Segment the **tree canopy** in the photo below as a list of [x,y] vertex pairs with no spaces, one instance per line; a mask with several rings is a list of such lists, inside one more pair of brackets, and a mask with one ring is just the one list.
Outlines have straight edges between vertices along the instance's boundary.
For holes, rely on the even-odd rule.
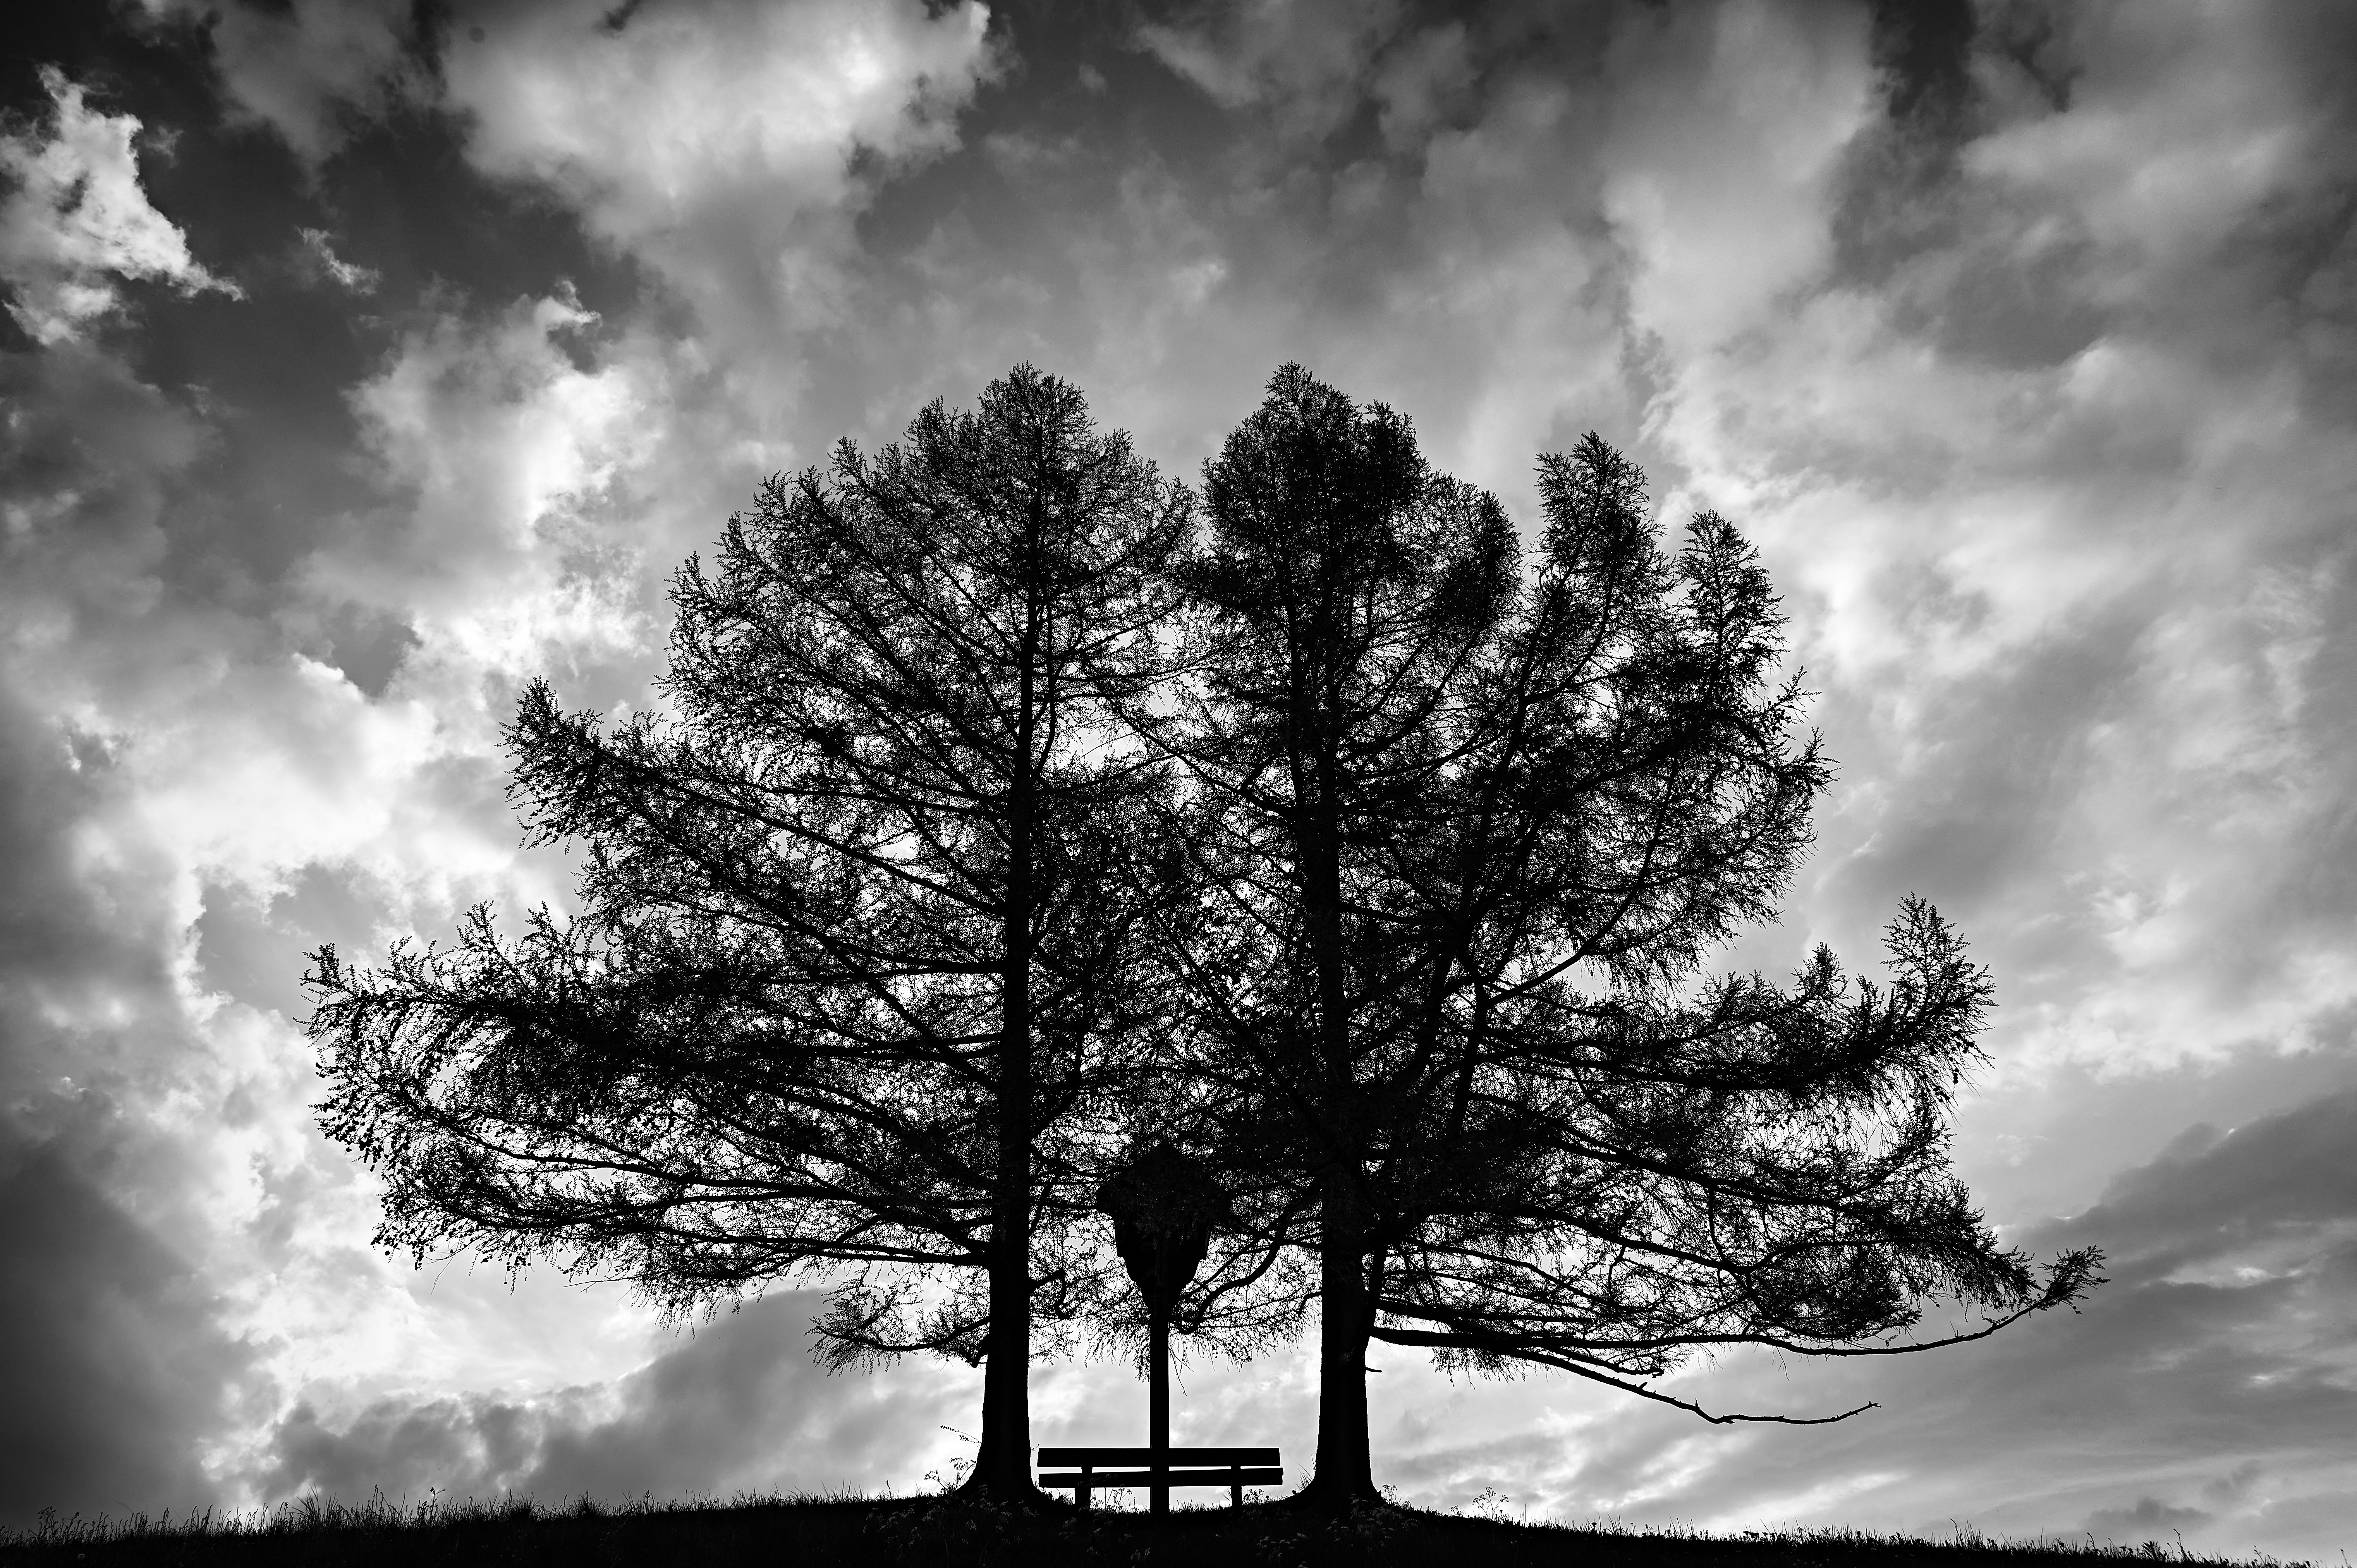
[[711,570],[693,559],[676,575],[665,711],[608,725],[533,684],[507,734],[516,801],[535,842],[582,846],[577,914],[532,913],[511,940],[479,908],[449,949],[397,947],[382,971],[355,970],[323,948],[311,969],[328,1133],[354,1146],[387,1181],[381,1241],[418,1253],[453,1247],[619,1273],[674,1310],[811,1274],[834,1290],[819,1335],[837,1359],[929,1348],[985,1365],[985,1413],[974,1485],[1029,1492],[1027,1376],[1035,1319],[1060,1323],[1087,1308],[1102,1262],[1068,1244],[1073,1220],[1092,1214],[1101,1137],[1163,1005],[1139,977],[1134,824],[1162,774],[1109,729],[1109,714],[1158,678],[1168,560],[1186,538],[1188,499],[1118,435],[1097,432],[1076,389],[1026,367],[990,385],[973,412],[924,409],[898,445],[767,482],[753,510],[730,519]]
[[[397,945],[377,970],[312,955],[325,1127],[384,1176],[383,1244],[616,1273],[680,1313],[783,1281],[827,1284],[820,1343],[837,1360],[934,1350],[985,1368],[978,1487],[1030,1497],[1027,1373],[1039,1329],[1208,1333],[1243,1348],[1318,1314],[1321,1402],[1315,1496],[1340,1503],[1372,1493],[1364,1365],[1371,1340],[1417,1348],[1475,1371],[1544,1365],[1724,1421],[1840,1418],[1711,1413],[1653,1385],[1699,1347],[1749,1343],[1813,1355],[1898,1355],[1982,1335],[2096,1283],[2092,1251],[2038,1265],[1998,1244],[1950,1166],[1949,1096],[1975,1060],[1992,982],[1930,904],[1910,897],[1889,926],[1883,981],[1855,979],[1822,947],[1787,980],[1708,969],[1726,941],[1776,913],[1829,777],[1757,552],[1714,513],[1663,541],[1635,467],[1595,436],[1538,460],[1542,514],[1529,549],[1496,498],[1432,468],[1409,420],[1286,366],[1205,470],[1199,499],[1093,423],[1075,388],[1022,366],[967,411],[927,406],[898,444],[768,481],[704,563],[679,570],[662,706],[610,724],[533,683],[505,736],[530,837],[582,854],[575,912],[530,911],[512,933],[477,908],[449,947]],[[1112,1200],[1141,1260],[1140,1171],[1201,1161],[1217,1184],[1190,1197],[1183,1254],[1212,1262],[1178,1301],[1140,1316],[1095,1208]],[[1985,1310],[1972,1333],[1911,1337],[1934,1298]]]
[[[1406,420],[1286,366],[1204,473],[1205,545],[1178,569],[1210,622],[1196,702],[1161,733],[1193,780],[1186,810],[1200,897],[1165,928],[1164,955],[1189,1012],[1181,1037],[1206,1138],[1251,1195],[1259,1249],[1312,1254],[1322,1345],[1317,1487],[1339,1497],[1371,1492],[1363,1363],[1371,1337],[1484,1370],[1537,1363],[1682,1405],[1649,1384],[1698,1346],[1740,1342],[1832,1354],[1912,1327],[1932,1294],[2014,1315],[2072,1301],[2092,1279],[2093,1253],[2058,1258],[2042,1275],[1996,1241],[1948,1166],[1947,1095],[1975,1055],[1990,982],[1928,904],[1909,899],[1889,929],[1888,983],[1853,983],[1823,948],[1790,983],[1701,972],[1713,948],[1775,911],[1828,771],[1783,661],[1779,609],[1757,554],[1725,520],[1706,512],[1666,551],[1647,517],[1641,474],[1595,436],[1538,465],[1545,522],[1531,569],[1496,500],[1428,467]],[[1243,1244],[1227,1267],[1285,1280]]]

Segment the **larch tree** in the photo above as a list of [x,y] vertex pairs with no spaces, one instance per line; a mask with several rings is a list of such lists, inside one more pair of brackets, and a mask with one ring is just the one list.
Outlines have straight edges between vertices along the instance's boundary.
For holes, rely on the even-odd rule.
[[771,479],[726,530],[711,569],[693,559],[676,574],[664,712],[608,725],[531,685],[507,734],[514,797],[533,842],[583,849],[576,914],[532,913],[513,938],[477,909],[449,948],[397,946],[381,970],[354,968],[323,948],[310,968],[327,1128],[385,1180],[381,1242],[417,1255],[471,1248],[519,1267],[537,1257],[623,1276],[674,1313],[707,1307],[775,1283],[825,1282],[834,1294],[815,1330],[836,1361],[928,1350],[985,1367],[981,1442],[969,1487],[1031,1498],[1027,1382],[1036,1328],[1088,1311],[1104,1266],[1071,1237],[1093,1208],[1101,1146],[1164,1005],[1141,967],[1137,825],[1166,778],[1110,718],[1162,680],[1169,561],[1187,541],[1189,495],[1092,420],[1075,388],[1025,366],[991,385],[968,413],[933,404],[872,459],[844,442],[830,467]]
[[[1670,553],[1649,522],[1641,473],[1594,436],[1539,464],[1546,524],[1534,571],[1496,499],[1429,469],[1406,420],[1285,367],[1204,474],[1205,543],[1180,569],[1204,629],[1200,680],[1153,733],[1188,768],[1189,894],[1154,910],[1158,950],[1189,1016],[1181,1038],[1197,1146],[1217,1151],[1244,1223],[1198,1295],[1319,1310],[1320,1401],[1314,1501],[1372,1498],[1364,1358],[1370,1339],[1429,1349],[1444,1363],[1487,1371],[1543,1365],[1706,1414],[1652,1383],[1699,1347],[1749,1343],[1813,1355],[1895,1354],[1978,1337],[2025,1314],[2071,1303],[2093,1282],[2098,1254],[2069,1253],[2041,1270],[1997,1244],[1948,1164],[1947,1097],[1976,1053],[1991,983],[1931,907],[1910,897],[1890,928],[1888,983],[1853,983],[1824,949],[1788,983],[1704,972],[1713,949],[1775,911],[1829,773],[1782,663],[1781,619],[1765,572],[1733,526],[1705,513]],[[1995,1315],[1971,1333],[1909,1337],[1933,1298],[1979,1305]]]

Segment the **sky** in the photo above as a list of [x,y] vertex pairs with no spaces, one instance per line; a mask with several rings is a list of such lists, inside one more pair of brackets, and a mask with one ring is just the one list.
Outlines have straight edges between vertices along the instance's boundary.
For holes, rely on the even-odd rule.
[[[1821,940],[1864,965],[1903,895],[1931,897],[1995,973],[2000,1004],[1956,1119],[1955,1162],[2009,1243],[2106,1248],[2111,1279],[2085,1305],[1933,1356],[1833,1363],[1725,1354],[1666,1385],[1717,1410],[1869,1412],[1832,1427],[1715,1426],[1561,1378],[1454,1383],[1397,1348],[1372,1358],[1375,1478],[1419,1506],[1727,1530],[1793,1525],[2106,1539],[2329,1560],[2357,1528],[2357,8],[2283,3],[1515,4],[825,0],[93,0],[13,16],[0,88],[0,1526],[61,1512],[527,1491],[544,1498],[927,1489],[973,1453],[979,1378],[943,1360],[827,1375],[807,1355],[812,1295],[781,1290],[690,1328],[665,1327],[626,1285],[373,1251],[374,1187],[314,1126],[303,954],[449,935],[463,908],[565,900],[565,858],[520,846],[496,736],[527,679],[607,713],[650,701],[669,624],[664,579],[772,474],[891,438],[928,400],[963,403],[1018,361],[1062,374],[1168,472],[1191,478],[1283,360],[1414,417],[1430,459],[1534,522],[1534,458],[1595,431],[1646,467],[1664,528],[1713,507],[1761,547],[1836,775],[1783,918],[1716,960],[1779,972]],[[1177,1441],[1315,1445],[1308,1346],[1239,1364],[1192,1358],[1173,1406]],[[1126,1362],[1056,1360],[1034,1371],[1034,1443],[1140,1441],[1146,1400]]]

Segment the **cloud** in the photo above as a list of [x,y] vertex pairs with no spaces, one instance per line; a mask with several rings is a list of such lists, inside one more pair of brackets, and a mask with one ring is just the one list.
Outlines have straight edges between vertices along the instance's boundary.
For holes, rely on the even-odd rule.
[[2215,1517],[2204,1509],[2170,1506],[2148,1496],[2139,1499],[2133,1507],[2098,1509],[2087,1516],[2083,1528],[2087,1533],[2108,1541],[2120,1537],[2131,1541],[2155,1541],[2207,1524]]
[[[372,407],[387,529],[441,560],[409,558],[376,541],[381,570],[416,574],[402,605],[431,637],[417,693],[368,693],[302,649],[309,618],[339,607],[332,569],[256,585],[208,530],[221,410],[142,381],[112,349],[71,339],[0,357],[11,416],[0,438],[0,839],[10,871],[0,909],[0,1173],[24,1165],[20,1197],[80,1222],[0,1227],[0,1273],[22,1267],[124,1306],[68,1316],[33,1291],[9,1320],[8,1351],[48,1370],[26,1379],[60,1433],[55,1459],[20,1467],[47,1495],[9,1490],[0,1511],[19,1523],[38,1505],[85,1505],[111,1473],[110,1508],[234,1498],[237,1455],[286,1391],[330,1362],[356,1383],[393,1368],[440,1367],[464,1381],[486,1355],[565,1372],[636,1349],[619,1302],[570,1305],[537,1349],[509,1344],[464,1288],[415,1300],[405,1272],[367,1251],[374,1196],[349,1159],[309,1127],[309,1055],[294,1025],[303,950],[328,939],[358,950],[487,895],[522,901],[561,892],[565,869],[520,857],[491,747],[507,660],[546,665],[528,642],[598,647],[597,573],[565,518],[597,488],[598,381],[580,375],[549,338],[527,304],[513,345],[468,349],[456,326],[423,332]],[[307,520],[306,553],[366,552],[367,532],[330,514]],[[150,1377],[148,1348],[188,1353],[184,1387]],[[503,419],[503,407],[546,394],[541,414]],[[447,417],[438,446],[404,447]]]
[[892,1378],[829,1376],[810,1358],[806,1329],[823,1300],[812,1293],[786,1293],[725,1315],[615,1383],[513,1400],[482,1397],[376,1401],[338,1423],[301,1402],[277,1423],[256,1491],[273,1498],[310,1491],[351,1498],[376,1489],[415,1497],[437,1486],[446,1495],[486,1497],[511,1491],[541,1498],[726,1496],[734,1491],[875,1490],[916,1454],[939,1450],[944,1400],[963,1403],[973,1378],[946,1369]]
[[[296,1028],[302,950],[325,939],[362,953],[486,896],[509,905],[564,896],[563,861],[521,854],[500,788],[495,731],[523,673],[569,673],[575,697],[641,696],[662,575],[748,491],[767,447],[713,396],[707,360],[660,331],[608,328],[554,278],[546,292],[484,308],[450,285],[417,303],[389,301],[385,351],[347,394],[356,433],[325,506],[274,519],[276,567],[252,572],[236,529],[215,534],[224,427],[253,413],[144,381],[122,354],[53,333],[40,352],[0,356],[18,414],[0,436],[0,830],[12,848],[11,898],[0,915],[0,1160],[69,1146],[124,1224],[82,1226],[40,1265],[71,1280],[143,1268],[137,1237],[160,1230],[186,1247],[187,1283],[154,1290],[146,1318],[93,1320],[85,1335],[241,1347],[237,1408],[195,1391],[166,1410],[131,1376],[75,1390],[95,1430],[144,1422],[182,1458],[170,1481],[235,1501],[285,1399],[346,1410],[406,1398],[451,1432],[465,1423],[402,1380],[468,1390],[517,1375],[578,1380],[636,1359],[645,1319],[617,1290],[595,1294],[414,1276],[367,1251],[374,1195],[359,1171],[308,1125],[308,1055]],[[805,220],[857,191],[845,166],[861,136],[897,158],[925,144],[929,69],[945,91],[979,45],[979,17],[844,10],[814,35],[747,6],[730,23],[754,67],[820,50],[874,73],[814,120],[782,110],[744,143],[721,121],[687,128],[744,178],[761,156],[806,187]],[[300,7],[274,16],[231,13],[215,28],[228,89],[323,168],[345,127],[392,104],[371,48],[343,48],[326,12]],[[56,144],[9,143],[60,190],[80,177],[55,149],[113,149],[72,204],[81,250],[11,242],[71,283],[108,290],[118,274],[210,286],[168,224],[124,225],[109,178],[138,195],[130,115],[108,120],[60,85]],[[727,1386],[759,1383],[740,1361],[778,1348],[738,1329],[612,1393],[607,1428],[549,1417],[540,1485],[586,1487],[699,1449],[683,1431],[633,1438],[668,1402],[713,1395],[695,1371],[733,1344]],[[317,274],[354,293],[376,283],[316,228],[299,233]],[[140,1495],[107,1500],[158,1507],[165,1478],[132,1447],[108,1461]],[[829,1441],[856,1457],[862,1429],[847,1408]],[[28,1310],[21,1324],[32,1355],[59,1325]],[[658,25],[645,30],[656,51],[703,47]],[[533,126],[501,121],[509,150],[534,148]],[[72,295],[81,328],[115,296]],[[712,217],[710,192],[680,207],[683,222]],[[692,161],[649,169],[657,183],[696,169]]]
[[232,114],[239,123],[269,126],[316,177],[319,166],[343,145],[355,124],[428,91],[411,51],[413,7],[404,0],[296,0],[276,6],[238,0],[209,6],[193,0],[138,0],[149,17],[183,16],[197,20],[206,28],[211,55]]
[[296,231],[307,259],[316,273],[343,289],[358,294],[371,294],[382,278],[377,270],[345,262],[335,253],[329,235],[322,230],[301,228]]
[[[16,1466],[0,1512],[21,1523],[40,1505],[160,1508],[214,1496],[204,1463],[225,1425],[268,1402],[267,1350],[237,1320],[242,1303],[285,1292],[288,1280],[268,1265],[272,1189],[308,1157],[302,1122],[264,1109],[301,1103],[307,1089],[285,1031],[209,992],[192,960],[209,876],[267,885],[310,823],[343,842],[347,782],[333,763],[383,751],[333,722],[340,682],[308,679],[254,623],[188,599],[171,567],[185,489],[209,447],[205,421],[89,345],[69,342],[0,359],[14,413],[0,443],[0,848],[9,870],[0,910],[0,1172],[9,1172],[0,1267],[9,1277],[5,1352],[26,1365],[9,1412],[34,1411],[54,1430],[41,1457]],[[268,799],[272,818],[237,816]]]
[[1846,783],[1823,818],[1824,848],[1796,899],[1802,923],[1854,944],[1901,890],[1921,889],[1990,940],[2020,1061],[2081,1057],[2127,1067],[2255,1044],[2314,1041],[2357,986],[2336,937],[2349,879],[2317,880],[2314,865],[2350,864],[2340,801],[2357,775],[2344,715],[2350,564],[2344,523],[2357,484],[2339,403],[2348,306],[2336,236],[2357,150],[2339,94],[2314,73],[2305,22],[2232,28],[2195,8],[2163,5],[2061,19],[2029,44],[1995,21],[1910,42],[1759,8],[1699,9],[1630,28],[1614,46],[1637,81],[1699,70],[1697,91],[1632,102],[1602,155],[1608,206],[1631,260],[1630,328],[1662,349],[1650,433],[1670,462],[1674,505],[1717,504],[1763,541]]
[[141,186],[134,142],[141,123],[132,115],[109,115],[88,106],[84,88],[46,65],[38,74],[54,111],[49,126],[0,130],[0,171],[14,188],[0,203],[0,278],[13,293],[7,308],[17,324],[38,343],[53,344],[73,339],[122,305],[119,279],[154,280],[187,294],[210,290],[239,298],[237,285],[215,276],[192,258],[182,232],[151,206]]
[[40,1509],[102,1513],[167,1500],[185,1508],[212,1496],[199,1459],[207,1442],[231,1412],[252,1351],[212,1327],[201,1283],[189,1265],[72,1169],[61,1147],[14,1157],[0,1178],[0,1375],[10,1393],[0,1404],[0,1519],[25,1522]]
[[351,391],[350,401],[389,505],[371,528],[324,544],[306,566],[313,592],[404,617],[425,658],[457,662],[471,680],[489,669],[520,681],[552,655],[641,648],[651,635],[633,597],[641,575],[662,568],[641,561],[629,542],[642,533],[630,480],[664,435],[659,370],[612,360],[581,366],[566,348],[598,319],[565,292],[515,302],[485,325],[438,313],[404,338],[377,373]]
[[201,450],[202,426],[111,360],[69,344],[38,355],[0,356],[0,381],[16,413],[0,435],[0,847],[5,847],[12,896],[0,906],[0,1077],[7,1123],[0,1153],[13,1155],[61,1131],[81,1095],[122,1096],[139,1055],[135,1033],[122,1027],[174,1012],[171,910],[157,898],[160,865],[150,845],[110,840],[94,827],[124,802],[134,727],[100,700],[129,650],[84,666],[71,656],[84,637],[105,641],[157,601],[165,542],[160,523],[172,486]]
[[[54,127],[6,142],[12,168],[39,177],[5,209],[16,304],[64,325],[0,363],[15,413],[0,446],[0,840],[11,850],[10,897],[0,910],[0,1165],[58,1150],[124,1220],[45,1240],[0,1238],[62,1279],[157,1280],[142,1313],[86,1326],[91,1347],[117,1328],[158,1343],[239,1347],[235,1409],[199,1388],[165,1407],[133,1376],[76,1389],[94,1431],[145,1421],[182,1459],[167,1478],[236,1501],[285,1400],[350,1412],[390,1398],[440,1410],[404,1379],[466,1391],[523,1376],[562,1389],[639,1359],[648,1325],[623,1294],[415,1275],[369,1251],[373,1189],[312,1127],[297,975],[306,948],[329,939],[363,954],[398,933],[443,930],[464,904],[563,898],[568,868],[558,856],[522,854],[500,787],[495,733],[522,674],[556,672],[577,700],[642,699],[662,576],[774,462],[771,434],[716,393],[710,353],[642,323],[603,324],[560,279],[510,303],[478,304],[457,281],[382,305],[381,354],[346,392],[352,435],[322,482],[269,493],[269,549],[253,549],[228,449],[272,462],[270,413],[135,371],[146,342],[82,342],[125,276],[222,289],[139,193],[131,117],[97,114],[59,77]],[[612,188],[612,237],[654,245],[679,226],[731,221],[730,199],[817,229],[754,229],[788,272],[863,188],[851,160],[919,156],[981,59],[981,13],[906,10],[725,8],[713,34],[648,17],[618,69],[571,59],[642,130],[670,98],[630,98],[636,65],[660,66],[673,89],[722,41],[748,87],[815,70],[803,92],[764,93],[750,127],[682,98],[672,141],[648,148],[591,118],[494,118],[499,179],[572,190],[567,136],[598,157],[641,150],[654,160]],[[268,13],[234,7],[210,25],[224,88],[242,113],[274,124],[329,187],[347,131],[423,91],[396,69],[394,12],[301,5]],[[587,1487],[697,1449],[685,1431],[633,1438],[666,1402],[717,1396],[696,1371],[729,1345],[728,1387],[759,1382],[741,1362],[779,1348],[737,1327],[611,1394],[602,1427],[551,1418],[540,1484]],[[297,228],[314,276],[356,294],[383,282],[341,257],[327,226]],[[572,48],[559,22],[511,10],[484,19],[490,55],[522,37]],[[159,1507],[166,1474],[118,1444],[129,1504]],[[63,1365],[84,1354],[53,1317],[26,1312],[27,1355],[56,1336]],[[142,1262],[140,1236],[173,1235],[187,1277]],[[253,345],[274,353],[295,308],[273,297]],[[462,61],[461,87],[537,64]],[[846,1407],[829,1441],[856,1457],[863,1429]]]
[[[2034,1318],[1980,1344],[1895,1359],[1778,1364],[1742,1353],[1680,1376],[1676,1391],[1714,1409],[1795,1413],[1878,1401],[1882,1407],[1825,1429],[1708,1429],[1670,1412],[1555,1391],[1513,1437],[1475,1442],[1454,1422],[1398,1461],[1413,1489],[1442,1504],[1462,1499],[1487,1478],[1546,1514],[1695,1523],[1711,1529],[1832,1523],[1940,1534],[1954,1520],[2002,1536],[2093,1531],[2127,1541],[2183,1534],[2210,1549],[2310,1553],[2337,1547],[2343,1520],[2318,1513],[2313,1501],[2357,1484],[2357,1472],[2338,1437],[2357,1417],[2357,1348],[2341,1306],[2357,1279],[2357,1188],[2345,1153],[2357,1140],[2357,1090],[2344,1090],[2223,1132],[2195,1126],[2156,1160],[2120,1174],[2093,1208],[2018,1234],[2034,1251],[2091,1241],[2110,1248],[2109,1276],[2080,1312]],[[1544,1385],[1521,1383],[1484,1395],[1492,1415],[1539,1400]]]
[[839,222],[867,183],[854,168],[862,157],[889,169],[939,150],[953,141],[952,114],[989,69],[984,6],[963,4],[932,16],[913,1],[818,0],[793,7],[735,0],[640,8],[611,26],[603,0],[576,0],[502,10],[453,35],[441,63],[450,106],[468,118],[468,157],[490,176],[544,182],[582,212],[592,231],[651,263],[703,311],[721,341],[740,329],[774,340],[773,312],[797,326],[837,318],[841,285],[832,270],[848,239]]
[[[1135,35],[1137,45],[1227,108],[1265,107],[1288,138],[1313,137],[1330,132],[1357,107],[1367,87],[1369,63],[1403,21],[1397,4],[1323,3],[1319,0],[1247,0],[1244,4],[1199,6],[1178,21],[1140,23]],[[1445,64],[1411,59],[1388,80],[1391,100],[1413,99],[1419,90],[1418,77]]]
[[1740,333],[1779,315],[1786,296],[1815,277],[1831,251],[1824,213],[1846,152],[1874,110],[1861,16],[1834,9],[1804,14],[1757,5],[1664,9],[1630,21],[1612,38],[1605,75],[1617,83],[1609,145],[1600,151],[1603,209],[1631,258],[1631,325],[1680,362],[1707,361]]
[[1459,20],[1422,30],[1392,49],[1374,82],[1381,132],[1387,145],[1397,150],[1415,145],[1469,100],[1477,76],[1469,48],[1467,28]]
[[[1132,49],[1112,60],[1127,113],[1092,115],[1083,129],[1026,110],[1011,86],[985,87],[963,120],[967,142],[922,179],[878,194],[862,311],[895,330],[813,343],[814,388],[845,388],[844,413],[861,422],[948,389],[969,389],[1026,357],[1075,378],[1103,414],[1182,470],[1213,449],[1277,363],[1296,357],[1359,395],[1391,399],[1415,416],[1436,459],[1527,503],[1533,456],[1598,424],[1633,428],[1637,404],[1625,382],[1614,245],[1596,208],[1593,151],[1610,87],[1599,78],[1601,49],[1540,38],[1530,15],[1505,9],[1460,25],[1361,24],[1364,11],[1275,6],[1203,8],[1161,23],[1166,52],[1179,31],[1236,72],[1233,112],[1213,113],[1201,88]],[[1279,124],[1290,113],[1329,114],[1353,127],[1317,137]]]

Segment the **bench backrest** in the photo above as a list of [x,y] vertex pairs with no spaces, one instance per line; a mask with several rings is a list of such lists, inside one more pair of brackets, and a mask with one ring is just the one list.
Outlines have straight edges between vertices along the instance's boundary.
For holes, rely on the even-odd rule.
[[[1145,1447],[1043,1447],[1037,1451],[1039,1466],[1092,1466],[1112,1465],[1128,1466],[1150,1464],[1153,1451]],[[1265,1466],[1280,1464],[1278,1447],[1190,1448],[1168,1449],[1168,1461],[1175,1466]]]

